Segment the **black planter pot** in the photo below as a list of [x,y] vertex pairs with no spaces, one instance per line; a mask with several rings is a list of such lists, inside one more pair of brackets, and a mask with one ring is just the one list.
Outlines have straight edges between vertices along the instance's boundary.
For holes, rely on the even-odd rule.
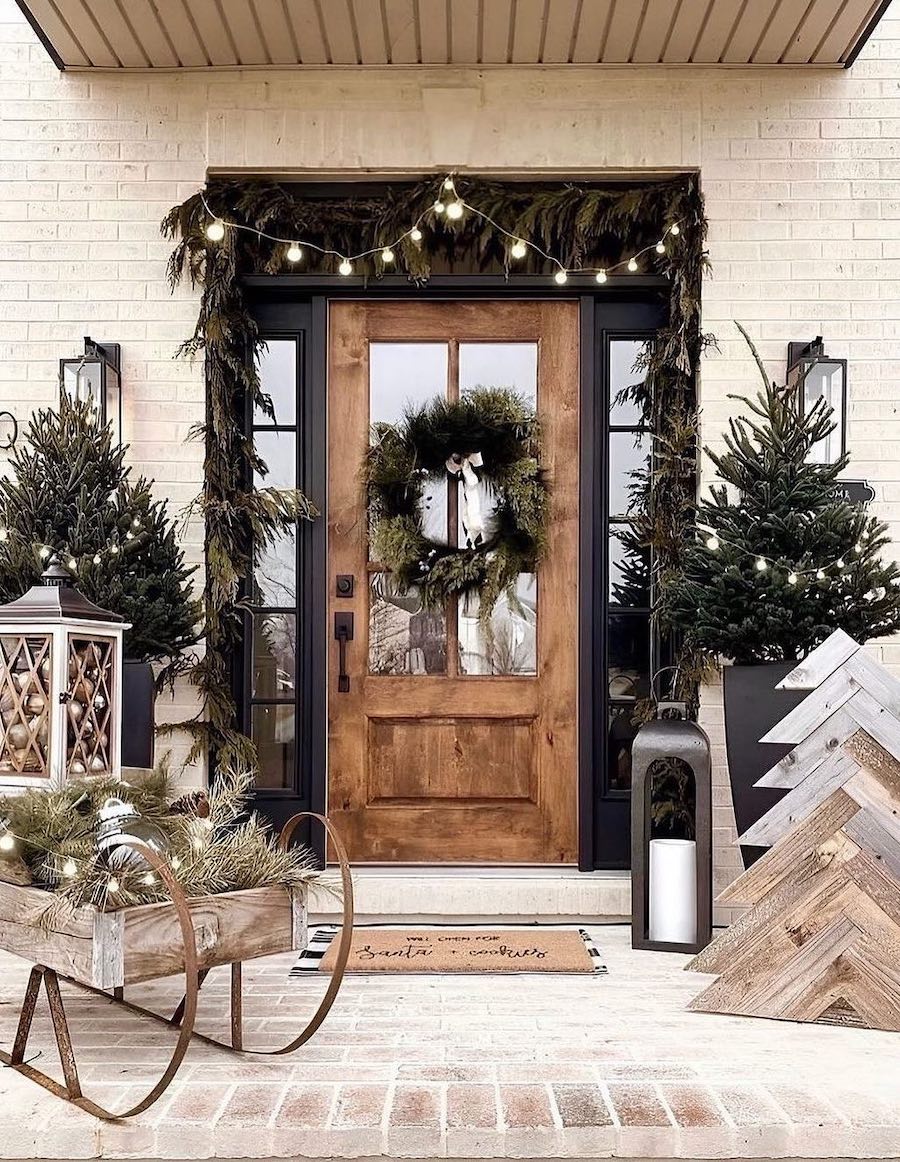
[[[724,668],[724,701],[727,757],[738,835],[744,832],[782,798],[786,792],[778,789],[758,788],[753,784],[794,747],[790,745],[760,743],[759,739],[807,696],[808,691],[775,689],[778,683],[797,663],[762,663],[753,665],[733,665]],[[745,868],[750,866],[767,849],[742,845],[741,850]]]
[[123,665],[122,712],[122,747],[121,762],[123,767],[151,768],[154,764],[155,738],[155,699],[153,671],[150,663],[126,660]]

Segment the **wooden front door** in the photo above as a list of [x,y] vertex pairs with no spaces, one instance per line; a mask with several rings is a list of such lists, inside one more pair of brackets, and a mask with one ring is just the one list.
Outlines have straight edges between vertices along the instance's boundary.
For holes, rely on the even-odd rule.
[[[329,321],[329,727],[328,808],[355,861],[449,863],[570,863],[576,861],[576,747],[578,456],[578,308],[575,302],[333,302]],[[551,487],[550,548],[536,575],[521,575],[516,603],[498,602],[489,642],[479,629],[477,601],[451,601],[444,611],[422,610],[414,593],[397,594],[387,573],[368,557],[367,526],[361,471],[372,422],[401,420],[404,410],[445,393],[451,400],[475,386],[510,387],[536,403],[542,426],[543,458]],[[431,536],[458,536],[457,482],[448,476],[428,482],[423,519]],[[344,649],[348,691],[339,693],[340,647],[334,636],[335,615],[353,615],[353,636]]]

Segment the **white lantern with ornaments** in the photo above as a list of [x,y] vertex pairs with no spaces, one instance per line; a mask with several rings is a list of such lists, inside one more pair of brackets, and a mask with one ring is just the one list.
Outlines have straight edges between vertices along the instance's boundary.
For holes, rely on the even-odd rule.
[[121,776],[121,734],[122,639],[127,626],[119,615],[100,609],[75,589],[70,574],[54,555],[38,583],[21,597],[0,607],[0,789],[61,783],[87,775]]

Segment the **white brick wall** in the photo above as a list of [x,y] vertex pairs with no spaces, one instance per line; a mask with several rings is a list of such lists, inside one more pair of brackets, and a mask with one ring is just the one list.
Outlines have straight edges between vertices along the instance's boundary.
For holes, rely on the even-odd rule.
[[[872,479],[878,492],[873,507],[900,539],[900,0],[896,1],[852,70],[556,69],[410,71],[95,75],[58,74],[11,0],[0,2],[0,395],[23,420],[32,406],[54,400],[57,358],[78,348],[83,333],[122,341],[128,397],[126,428],[134,461],[178,507],[193,497],[200,477],[201,449],[183,443],[189,425],[203,414],[201,369],[171,359],[176,346],[191,330],[197,306],[189,289],[170,295],[164,278],[169,246],[157,234],[163,212],[203,183],[208,170],[347,175],[469,168],[512,174],[634,172],[700,168],[707,202],[713,270],[704,288],[704,324],[720,342],[703,367],[704,436],[715,443],[731,407],[725,394],[754,386],[754,370],[730,321],[737,317],[755,335],[774,375],[782,372],[787,341],[824,334],[830,353],[850,358],[852,473]],[[733,823],[725,780],[721,702],[717,687],[706,694],[703,717],[715,743],[718,882],[734,874]],[[900,667],[900,643],[880,646],[883,660]],[[181,714],[192,701],[186,690],[166,713]],[[191,553],[199,555],[199,528],[189,530]]]

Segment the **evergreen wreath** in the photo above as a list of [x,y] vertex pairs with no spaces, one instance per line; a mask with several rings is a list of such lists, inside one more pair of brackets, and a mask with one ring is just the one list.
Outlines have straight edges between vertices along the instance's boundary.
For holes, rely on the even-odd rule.
[[[502,592],[513,594],[519,574],[532,571],[546,549],[548,486],[540,462],[540,429],[533,409],[517,394],[507,389],[479,387],[455,402],[439,397],[421,408],[408,410],[401,424],[379,423],[373,426],[373,443],[367,455],[365,470],[374,558],[390,570],[400,593],[416,586],[427,608],[441,607],[449,597],[477,592],[480,598],[480,620],[487,622]],[[423,526],[423,510],[429,479],[446,475],[458,478],[463,487],[461,505],[466,545],[456,546],[427,536]],[[482,502],[492,503],[490,522],[483,520]]]

